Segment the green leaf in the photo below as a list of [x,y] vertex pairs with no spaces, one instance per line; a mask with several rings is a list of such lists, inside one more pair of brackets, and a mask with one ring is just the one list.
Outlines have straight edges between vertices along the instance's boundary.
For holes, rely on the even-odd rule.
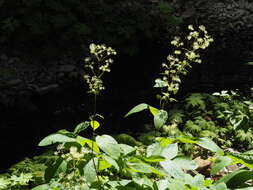
[[223,182],[226,183],[227,187],[230,188],[234,189],[235,188],[245,187],[245,182],[251,179],[253,179],[253,172],[248,170],[242,170],[235,171],[223,177],[215,183],[219,183]]
[[152,173],[151,168],[150,170],[151,166],[150,165],[143,163],[132,162],[128,162],[127,164],[130,170],[130,171],[144,173]]
[[127,155],[135,151],[136,149],[129,145],[123,144],[119,144],[120,150],[121,148],[121,153],[124,153],[122,154]]
[[45,170],[45,174],[44,177],[46,181],[47,182],[48,182],[54,177],[58,175],[62,172],[66,172],[67,168],[67,163],[63,158],[59,157],[55,162],[55,163],[51,165]]
[[222,169],[227,166],[232,164],[233,162],[229,157],[225,156],[220,156],[218,157],[217,157],[211,169],[211,175],[215,175]]
[[183,143],[186,143],[197,144],[197,141],[193,140],[193,138],[186,136],[180,136],[176,138],[178,140]]
[[42,184],[44,185],[40,185],[33,188],[30,190],[49,190],[50,188],[51,187],[47,184]]
[[160,162],[161,167],[162,166],[166,173],[168,173],[170,175],[175,178],[183,178],[183,177],[185,174],[181,168],[172,161],[170,160],[165,160],[167,161]]
[[65,135],[59,134],[52,134],[46,137],[41,141],[40,142],[38,145],[39,146],[46,146],[51,145],[55,143],[61,143],[70,142],[74,142],[76,141],[75,138],[72,138]]
[[96,142],[86,138],[79,136],[78,135],[76,139],[78,143],[82,146],[84,146],[86,144],[88,145],[90,149],[97,153],[100,153],[100,151],[97,143]]
[[163,179],[163,180],[156,181],[156,183],[158,190],[167,190],[169,185],[169,184],[168,180]]
[[173,159],[173,163],[174,163],[179,166],[183,169],[188,170],[194,170],[198,167],[195,161],[188,157],[184,156],[179,156]]
[[143,187],[144,185],[144,187],[147,186],[152,188],[153,184],[153,183],[148,177],[144,175],[145,176],[133,176],[133,181],[137,184]]
[[149,109],[153,116],[155,116],[159,111],[160,110],[156,108],[151,106],[148,106]]
[[125,116],[126,117],[134,113],[136,113],[142,111],[146,109],[148,109],[149,105],[145,103],[142,103],[138,105],[131,109]]
[[91,122],[90,120],[90,125],[93,129],[95,131],[98,127],[99,129],[100,123],[98,121],[94,120],[92,120]]
[[79,124],[78,124],[74,130],[74,133],[77,134],[78,134],[83,131],[88,127],[89,127],[90,123],[89,125],[89,122],[83,122]]
[[119,167],[117,163],[114,159],[109,156],[105,155],[102,155],[103,160],[104,159],[113,166],[115,167],[115,169],[119,171]]
[[98,167],[99,171],[101,171],[105,169],[109,168],[113,165],[108,162],[106,161],[108,160],[100,159],[99,160],[99,169]]
[[197,144],[202,147],[211,151],[219,154],[220,155],[224,155],[224,153],[222,149],[215,143],[210,139],[208,138],[202,137],[204,138],[200,138],[198,139],[196,144]]
[[159,110],[158,112],[154,117],[154,124],[156,129],[160,129],[166,122],[168,118],[168,113],[164,110]]
[[172,159],[177,156],[178,152],[178,147],[177,143],[173,143],[175,144],[171,144],[167,147],[162,150],[161,155],[167,159],[169,160]]
[[150,163],[154,162],[158,162],[163,161],[166,159],[162,156],[154,155],[155,156],[146,157],[142,159],[147,162],[152,162]]
[[117,142],[114,138],[108,135],[103,135],[101,136],[97,136],[96,138],[96,142],[100,148],[101,149],[107,154],[112,157],[112,158],[117,159],[120,157],[120,153],[121,151],[120,147]]
[[[87,181],[87,182],[91,183],[95,181],[96,179],[96,169],[94,168],[97,167],[98,163],[98,159],[96,158],[94,158],[92,159],[85,165],[83,169],[83,173]],[[94,167],[94,162],[95,164],[95,165]]]
[[237,155],[230,155],[228,154],[227,156],[232,159],[235,163],[239,163],[251,169],[253,169],[253,167],[252,160],[249,160],[239,157],[241,155],[235,156]]

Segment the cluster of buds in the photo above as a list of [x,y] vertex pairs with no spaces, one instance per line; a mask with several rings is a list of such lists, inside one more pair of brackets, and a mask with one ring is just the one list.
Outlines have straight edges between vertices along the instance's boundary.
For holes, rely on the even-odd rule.
[[110,66],[113,62],[113,60],[111,57],[112,55],[116,55],[116,51],[110,47],[106,47],[105,45],[100,45],[90,44],[89,48],[90,50],[90,56],[85,58],[85,70],[86,74],[84,75],[84,79],[87,83],[89,88],[89,93],[98,94],[103,90],[106,88],[103,85],[102,77],[105,72],[110,72]]
[[191,63],[203,63],[198,52],[200,50],[206,49],[210,44],[213,40],[206,30],[204,26],[202,25],[198,27],[198,30],[195,30],[193,26],[189,25],[188,27],[189,33],[186,37],[187,43],[183,42],[182,38],[176,37],[171,41],[171,45],[175,48],[172,55],[168,55],[167,59],[168,63],[163,63],[162,66],[164,70],[162,74],[161,73],[162,77],[155,80],[155,86],[153,87],[161,88],[161,95],[158,95],[162,103],[162,108],[166,102],[171,102],[176,100],[170,96],[173,94],[175,94],[178,92],[181,81],[180,76],[188,74],[188,68],[191,68]]

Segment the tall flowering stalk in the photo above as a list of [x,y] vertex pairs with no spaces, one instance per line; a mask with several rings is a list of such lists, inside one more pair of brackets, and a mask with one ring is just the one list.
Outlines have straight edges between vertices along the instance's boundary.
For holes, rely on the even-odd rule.
[[[112,55],[116,55],[116,51],[110,47],[105,47],[107,46],[103,45],[90,44],[89,48],[90,50],[90,56],[85,58],[85,72],[84,79],[88,85],[89,89],[88,92],[92,94],[93,94],[94,99],[93,108],[93,115],[90,116],[90,126],[92,127],[93,131],[93,140],[95,136],[95,131],[100,125],[98,121],[96,121],[96,116],[102,117],[102,116],[96,113],[96,109],[97,95],[98,95],[105,89],[102,78],[105,72],[110,72],[110,67],[113,62]],[[96,171],[98,182],[99,180],[97,168],[100,166],[96,166],[94,158],[93,157],[93,162],[94,168]],[[92,154],[94,154],[94,143],[92,140]]]
[[[189,32],[185,39],[177,36],[170,42],[174,46],[174,50],[172,54],[168,55],[167,60],[168,62],[162,64],[163,72],[161,73],[161,77],[156,79],[154,87],[160,88],[161,92],[159,95],[160,103],[160,107],[163,109],[165,105],[169,102],[176,101],[172,96],[178,92],[181,81],[181,76],[188,74],[188,69],[192,67],[191,64],[194,63],[202,63],[200,56],[199,51],[207,48],[213,40],[213,39],[208,33],[203,25],[199,26],[196,31],[193,26],[189,24],[188,28]],[[187,43],[183,42],[186,41]]]

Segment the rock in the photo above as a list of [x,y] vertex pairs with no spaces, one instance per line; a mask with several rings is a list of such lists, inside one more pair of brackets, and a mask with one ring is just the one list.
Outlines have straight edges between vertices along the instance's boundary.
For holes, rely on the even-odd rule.
[[202,159],[201,157],[198,157],[193,160],[196,162],[196,163],[198,167],[197,167],[196,171],[197,171],[202,174],[206,176],[209,176],[210,175],[210,171],[212,163],[211,161],[207,159],[207,160]]
[[22,83],[22,80],[18,79],[14,79],[6,82],[6,86],[10,87],[15,86],[16,86]]
[[52,84],[45,87],[42,87],[38,89],[37,88],[37,93],[41,96],[46,94],[50,92],[55,92],[59,90],[59,85],[57,84]]
[[60,68],[60,72],[67,73],[74,71],[76,67],[73,65],[71,65],[67,64],[69,65],[62,65]]

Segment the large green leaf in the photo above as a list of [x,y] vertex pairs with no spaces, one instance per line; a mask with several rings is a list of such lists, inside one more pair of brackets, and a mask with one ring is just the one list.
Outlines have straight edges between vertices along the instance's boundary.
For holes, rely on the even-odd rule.
[[168,180],[163,179],[163,180],[156,181],[156,185],[158,189],[159,190],[167,190],[168,188],[169,183]]
[[116,140],[112,137],[108,135],[103,135],[101,136],[97,136],[96,138],[96,142],[100,148],[101,149],[107,154],[112,157],[112,158],[117,159],[121,156],[120,155],[121,150],[119,145]]
[[181,168],[182,167],[180,167],[171,160],[165,160],[167,161],[160,162],[161,167],[162,166],[166,173],[167,173],[171,176],[175,178],[180,178],[184,177],[185,174]]
[[232,164],[233,162],[229,157],[225,156],[221,156],[217,157],[212,167],[211,171],[211,175],[215,175],[222,169],[227,166]]
[[246,186],[245,182],[251,179],[253,179],[253,172],[248,170],[237,170],[239,171],[235,171],[225,176],[215,183],[219,183],[223,182],[226,183],[227,187],[232,189],[244,187]]
[[72,138],[65,135],[59,134],[52,134],[46,137],[41,141],[40,142],[38,146],[46,146],[51,145],[55,143],[61,143],[70,142],[74,142],[77,140],[74,138]]
[[202,137],[204,138],[199,138],[196,143],[197,144],[202,147],[211,151],[219,154],[220,155],[224,155],[224,153],[222,149],[215,143],[210,139],[208,138]]
[[168,113],[164,110],[159,110],[158,112],[154,117],[154,125],[156,129],[160,129],[166,122],[168,118]]
[[122,154],[127,155],[135,151],[136,149],[129,145],[123,144],[119,144],[120,150],[121,148],[121,153],[124,153]]
[[172,159],[177,156],[178,152],[178,147],[177,143],[172,143],[174,144],[171,144],[165,148],[164,147],[161,153],[161,156],[165,157],[165,158],[170,160],[171,159]]
[[125,116],[126,117],[134,113],[137,113],[146,109],[148,109],[149,105],[145,103],[142,103],[138,105],[131,109]]
[[115,167],[115,169],[119,171],[119,167],[117,163],[114,159],[109,156],[105,155],[102,155],[103,160],[104,159],[109,163]]
[[101,171],[105,169],[109,168],[113,165],[111,164],[106,160],[104,159],[99,159],[99,166],[98,164],[99,168],[98,167],[99,171]]
[[98,166],[98,158],[94,158],[92,159],[85,165],[83,169],[83,173],[87,181],[87,182],[91,183],[95,181],[96,179],[96,168],[94,168]]
[[96,142],[86,138],[79,136],[77,136],[76,139],[78,143],[82,146],[84,146],[86,144],[88,145],[90,149],[97,153],[101,153],[100,152],[99,148]]
[[151,168],[150,170],[151,166],[149,165],[144,163],[138,162],[140,163],[136,162],[128,162],[127,164],[129,168],[130,171],[144,173],[152,173]]
[[133,176],[133,181],[137,184],[143,187],[151,187],[152,188],[153,187],[153,183],[148,177],[144,175],[145,176]]
[[173,158],[173,163],[174,163],[179,166],[183,169],[188,170],[195,170],[197,167],[197,165],[195,161],[188,157],[184,156],[180,156],[176,157],[174,160]]

